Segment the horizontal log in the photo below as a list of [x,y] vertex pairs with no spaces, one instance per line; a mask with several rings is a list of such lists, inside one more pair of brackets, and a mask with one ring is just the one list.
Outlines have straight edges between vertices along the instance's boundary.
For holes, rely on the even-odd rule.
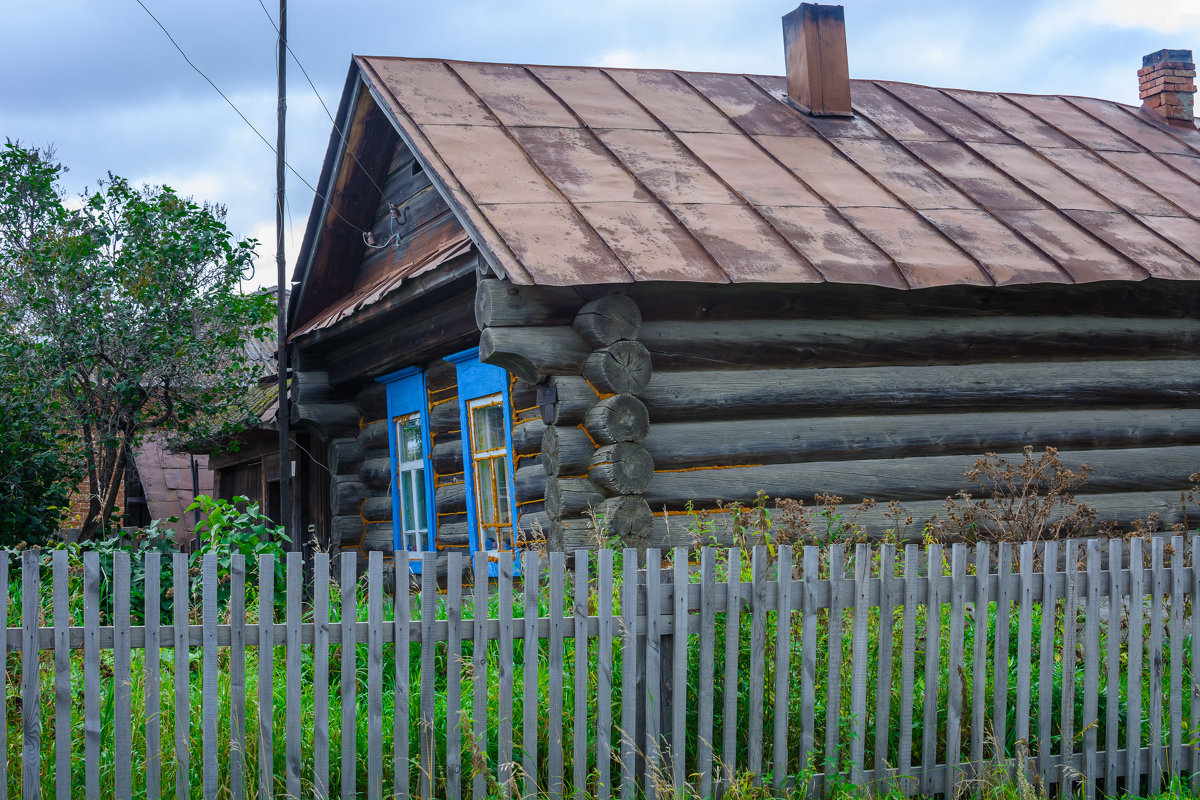
[[324,438],[329,438],[356,430],[362,418],[355,404],[351,402],[344,402],[333,404],[296,404],[292,405],[291,421],[295,426],[314,431]]
[[[976,463],[976,455],[955,455],[889,459],[865,459],[692,470],[656,473],[644,494],[652,509],[681,509],[690,501],[701,506],[718,500],[750,502],[760,489],[771,497],[810,498],[823,492],[856,501],[867,496],[881,502],[945,498],[971,486],[962,475]],[[1200,446],[1060,452],[1062,463],[1075,470],[1083,462],[1094,470],[1085,487],[1092,492],[1103,493],[1187,488],[1187,478],[1200,462]],[[1024,457],[1010,452],[1003,456],[1016,464]]]
[[[885,503],[859,512],[850,504],[835,506],[830,511],[831,515],[857,526],[861,536],[869,540],[890,540],[919,543],[925,538],[925,523],[937,517],[946,518],[944,499],[903,502],[901,519],[889,518]],[[1185,516],[1178,492],[1130,492],[1077,495],[1076,500],[1096,510],[1097,523],[1113,522],[1127,531],[1135,520],[1145,520],[1152,514],[1160,515],[1160,530],[1169,530],[1174,524],[1184,524]],[[731,514],[717,511],[655,516],[651,545],[661,547],[710,545],[730,545],[733,541],[733,527]],[[769,512],[772,522],[772,541],[786,543],[794,533],[784,523],[777,509],[771,508]],[[1196,519],[1197,507],[1193,505],[1185,519],[1190,523]],[[824,518],[816,518],[816,528],[825,525]]]
[[369,419],[381,419],[387,415],[387,405],[386,401],[387,391],[384,385],[375,381],[369,381],[361,387],[355,397],[355,404],[362,417]]
[[641,343],[632,341],[620,341],[590,354],[583,366],[583,376],[599,391],[606,394],[638,394],[645,388],[651,376],[652,362],[651,355]]
[[510,400],[516,421],[521,422],[527,415],[540,416],[537,410],[537,386],[522,379],[518,378],[513,380],[510,392]]
[[553,552],[563,552],[572,553],[578,549],[596,549],[604,538],[604,534],[597,530],[597,526],[590,518],[576,518],[560,520],[550,520],[550,531],[547,541],[547,549]]
[[531,462],[516,470],[514,481],[514,495],[517,503],[523,503],[542,500],[545,496],[547,483],[547,476],[539,463]]
[[356,476],[348,477],[337,476],[330,480],[330,512],[332,516],[355,514],[359,511],[362,503],[370,495],[367,488]]
[[595,451],[589,465],[588,476],[594,484],[609,496],[640,494],[646,490],[655,476],[653,459],[644,447],[636,443],[622,442],[616,444],[603,446]]
[[364,552],[378,551],[390,554],[394,553],[394,532],[391,523],[382,524],[378,523],[368,525],[363,535],[360,546]]
[[555,398],[552,404],[543,406],[542,420],[548,425],[574,425],[583,421],[587,411],[599,400],[596,391],[584,378],[576,376],[555,376],[549,380],[547,390]]
[[482,333],[479,346],[479,361],[504,368],[514,375],[530,383],[538,383],[552,375],[577,375],[591,350],[572,328],[564,326],[544,327],[487,328]]
[[571,325],[586,343],[594,347],[601,348],[622,340],[633,340],[637,338],[642,320],[641,313],[637,303],[626,295],[613,294],[589,302],[582,307]]
[[329,457],[330,471],[332,475],[353,475],[357,474],[364,458],[363,449],[357,438],[344,438],[333,440],[329,445]]
[[1020,411],[766,419],[666,423],[653,426],[644,444],[658,469],[831,460],[971,453],[1008,449],[1015,452],[1027,444],[1040,451],[1047,446],[1068,449],[1163,446],[1173,444],[1200,444],[1200,409],[1091,409],[1071,411]]
[[376,492],[389,490],[391,483],[391,458],[380,457],[364,460],[361,466],[359,474],[360,479],[367,488]]
[[586,413],[584,425],[589,435],[599,444],[614,444],[620,442],[642,442],[649,433],[649,416],[646,406],[637,398],[630,394],[618,394],[601,400]]
[[475,301],[475,317],[478,328],[523,326],[558,325],[570,323],[582,301],[576,291],[569,287],[518,286],[507,281],[496,279],[482,279],[477,282]]
[[569,517],[582,516],[590,509],[596,509],[606,498],[593,482],[585,478],[550,478],[547,482],[545,497],[545,509],[551,520]]
[[439,523],[437,530],[437,544],[442,547],[469,547],[471,543],[470,531],[468,523],[464,522]]
[[392,499],[390,495],[368,497],[363,501],[360,512],[363,518],[369,523],[381,523],[385,522],[391,524],[393,510]]
[[448,398],[440,398],[431,408],[429,414],[429,426],[431,434],[438,434],[461,429],[461,419],[459,402],[457,396]]
[[387,453],[389,446],[389,427],[387,419],[380,419],[365,424],[358,432],[358,441],[364,453],[381,450]]
[[1149,279],[1137,282],[1114,281],[1079,284],[1041,284],[1010,286],[950,286],[929,288],[916,292],[860,285],[836,284],[723,284],[633,283],[627,289],[638,303],[645,320],[818,319],[835,317],[851,307],[856,319],[874,319],[951,314],[957,316],[989,316],[1004,314],[1090,315],[1180,317],[1200,317],[1200,293],[1182,290],[1179,281]]
[[544,542],[548,536],[551,524],[548,514],[544,510],[534,512],[523,512],[518,515],[517,534],[518,547],[523,543],[528,546],[534,546],[538,543]]
[[688,372],[656,372],[640,395],[657,427],[660,423],[695,419],[814,414],[840,414],[879,410],[932,410],[988,407],[1043,407],[1047,408],[1158,405],[1180,406],[1192,403],[1200,392],[1200,360],[1161,360],[1048,362],[1044,363],[989,363],[968,365],[808,369],[719,370]]
[[448,475],[462,473],[464,466],[462,441],[460,437],[448,437],[434,446],[431,451],[431,462],[434,472],[439,475]]
[[540,453],[543,436],[547,426],[539,416],[514,426],[512,432],[514,455],[528,455]]
[[441,514],[465,511],[467,506],[467,491],[465,482],[456,483],[442,483],[435,488],[435,508],[437,513]]
[[[331,517],[330,527],[331,533],[331,548],[346,546],[355,546],[359,544],[367,527],[362,518],[357,512],[352,514],[335,515]],[[390,529],[391,522],[385,523]]]
[[546,475],[559,477],[585,476],[596,448],[595,444],[585,431],[577,427],[569,426],[548,426],[544,438],[541,456],[541,464]]
[[328,371],[322,370],[297,370],[293,372],[290,401],[293,407],[300,405],[324,405],[337,404],[346,401],[347,397],[345,392],[334,388],[330,383]]
[[430,362],[426,367],[424,372],[426,391],[431,394],[444,392],[457,386],[457,365],[439,358]]
[[1115,319],[1107,317],[999,317],[884,320],[749,320],[725,322],[644,322],[638,339],[650,353],[654,370],[731,368],[742,369],[764,364],[772,367],[931,364],[948,361],[965,362],[1020,358],[1030,360],[1075,357],[1161,358],[1194,355],[1200,342],[1200,319]]

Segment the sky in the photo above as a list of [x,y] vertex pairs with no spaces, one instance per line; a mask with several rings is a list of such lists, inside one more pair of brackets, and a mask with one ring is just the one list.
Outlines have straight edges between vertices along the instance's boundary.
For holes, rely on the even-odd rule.
[[[191,66],[137,0],[0,0],[0,137],[52,148],[69,170],[63,186],[75,195],[112,172],[138,184],[167,185],[196,200],[224,204],[234,234],[259,239],[259,267],[247,286],[275,285],[275,165],[273,152],[251,125],[273,146],[276,138],[276,29],[279,0],[141,0],[189,57],[247,118],[248,125]],[[316,88],[315,93],[295,60],[288,60],[287,141],[287,233],[284,245],[290,273],[313,201],[313,191],[296,174],[315,186],[333,127],[324,107],[335,113],[353,53],[503,62],[661,68],[783,74],[781,16],[797,5],[796,0],[445,0],[431,3],[406,0],[292,0],[288,5],[288,44]],[[1143,55],[1164,48],[1200,50],[1200,0],[845,0],[850,76],[971,89],[1082,95],[1138,104],[1136,71]]]

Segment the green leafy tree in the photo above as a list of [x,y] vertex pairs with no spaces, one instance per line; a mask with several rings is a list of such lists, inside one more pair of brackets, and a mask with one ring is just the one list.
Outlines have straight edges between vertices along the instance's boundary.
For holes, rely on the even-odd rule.
[[174,446],[222,437],[256,421],[246,406],[247,389],[257,378],[244,346],[247,335],[265,339],[272,313],[270,296],[240,292],[239,283],[252,267],[255,241],[236,239],[224,224],[224,207],[196,203],[166,187],[135,187],[111,173],[95,191],[85,192],[77,204],[68,203],[58,183],[64,170],[48,152],[7,143],[0,159],[0,301],[4,329],[25,344],[42,382],[56,385],[60,426],[76,435],[91,504],[82,532],[84,538],[100,534],[112,520],[125,469],[141,436],[150,431],[164,434]]

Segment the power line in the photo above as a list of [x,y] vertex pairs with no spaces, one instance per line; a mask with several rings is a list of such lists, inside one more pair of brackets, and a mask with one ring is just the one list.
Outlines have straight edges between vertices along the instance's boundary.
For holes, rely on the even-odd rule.
[[[285,43],[286,50],[301,71],[329,119],[340,136],[342,145],[346,142],[346,135],[330,111],[304,66],[289,44]],[[382,195],[386,194],[384,190],[374,179],[370,173],[353,152],[347,151],[368,179]],[[257,1],[278,35],[278,26],[262,0]]]
[[[186,63],[210,85],[270,150],[273,154],[277,154],[276,148],[269,142],[206,73],[193,63],[165,26],[150,10],[142,0],[135,0],[159,27],[184,59]],[[332,210],[337,217],[350,227],[366,236],[368,232],[348,220],[310,183],[289,163],[285,159],[284,163],[291,172]]]

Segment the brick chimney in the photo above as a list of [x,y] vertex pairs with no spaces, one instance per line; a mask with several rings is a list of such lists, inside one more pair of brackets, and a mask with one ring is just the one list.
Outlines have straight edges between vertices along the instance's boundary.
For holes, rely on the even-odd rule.
[[784,37],[788,96],[805,111],[818,116],[852,116],[844,15],[843,6],[804,3],[783,17],[783,33]]
[[1196,69],[1191,50],[1174,50],[1164,49],[1143,57],[1143,67],[1138,71],[1140,94],[1144,109],[1152,110],[1164,116],[1169,124],[1190,127],[1194,127],[1194,106]]

